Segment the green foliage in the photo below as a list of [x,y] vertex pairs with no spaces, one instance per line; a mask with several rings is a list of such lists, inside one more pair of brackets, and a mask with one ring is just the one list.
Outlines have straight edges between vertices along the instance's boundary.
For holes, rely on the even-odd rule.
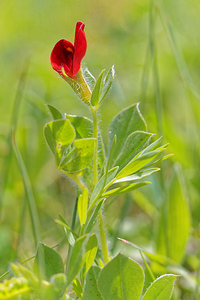
[[142,268],[134,261],[120,254],[114,258],[111,262],[107,264],[100,274],[98,280],[98,284],[100,291],[103,296],[105,300],[113,299],[120,300],[124,299],[129,300],[139,300],[142,291],[144,278],[144,274]]
[[56,251],[49,247],[41,243],[40,243],[38,247],[38,248],[34,263],[36,272],[39,272],[40,276],[46,279],[50,279],[51,276],[58,273],[62,273],[64,272],[64,268],[63,264],[62,259],[58,253]]
[[75,237],[77,237],[76,233],[73,231],[67,223],[65,219],[61,216],[59,216],[59,220],[55,220],[56,222],[57,223],[63,226],[67,239],[68,243],[72,246],[74,246],[75,241]]
[[[130,134],[137,131],[145,131],[146,129],[146,125],[144,120],[139,110],[139,104],[135,104],[125,109],[116,116],[112,121],[109,128],[109,147],[110,149],[114,139],[115,135],[116,137],[116,142],[114,146],[114,149],[112,149],[112,161],[111,165],[113,166],[116,159],[117,159],[118,155],[122,154],[121,151],[122,147],[127,144],[127,140]],[[133,151],[135,150],[134,148]]]
[[111,87],[115,76],[115,73],[114,64],[108,71],[104,79],[102,91],[101,96],[99,100],[99,103],[101,103],[109,92],[109,91]]
[[91,102],[92,106],[96,106],[100,104],[104,99],[108,93],[112,85],[114,79],[115,73],[115,71],[114,66],[112,66],[107,73],[106,76],[104,76],[105,70],[102,70],[96,82],[92,91],[91,100]]
[[[184,184],[180,168],[176,168],[173,172],[170,184],[168,188],[167,198],[166,216],[166,222],[163,223],[164,220],[160,219],[160,229],[157,242],[158,248],[159,253],[167,256],[178,263],[182,261],[185,251],[186,244],[188,240],[190,227],[190,214],[187,200],[187,196],[184,188]],[[166,236],[166,241],[164,240],[164,236]],[[163,218],[163,212],[162,215],[162,219]]]
[[69,285],[81,269],[84,263],[85,248],[87,235],[84,235],[82,236],[76,240],[76,241],[71,254],[70,260],[68,263],[67,274],[66,272],[67,278],[67,285]]
[[[61,215],[56,222],[64,228],[68,249],[66,268],[61,257],[56,251],[41,243],[38,248],[34,263],[34,268],[36,275],[21,266],[12,266],[16,275],[26,279],[32,294],[37,296],[41,299],[60,299],[68,294],[68,290],[72,289],[79,299],[98,300],[123,299],[137,300],[141,299],[144,282],[144,273],[141,267],[133,260],[120,254],[113,258],[109,258],[106,241],[101,210],[107,198],[136,190],[151,183],[142,179],[160,170],[153,165],[165,157],[161,153],[166,149],[167,145],[160,145],[161,139],[152,142],[153,134],[146,131],[146,124],[139,110],[138,103],[125,109],[114,118],[109,128],[109,138],[108,153],[106,153],[102,136],[98,129],[96,112],[100,103],[105,97],[111,87],[114,76],[114,68],[111,68],[105,77],[102,71],[93,88],[90,107],[93,117],[93,123],[89,118],[73,115],[63,114],[52,105],[47,105],[54,119],[44,126],[44,134],[47,142],[55,158],[57,168],[75,181],[78,186],[76,203],[71,227]],[[158,295],[154,293],[154,285],[157,290],[162,289],[163,281],[162,277],[152,284],[147,291],[144,300]],[[169,275],[165,281],[166,288],[162,296],[170,300],[173,283]],[[99,223],[101,247],[99,245],[96,234],[91,232],[98,218]],[[80,221],[76,222],[77,213]],[[39,285],[42,280],[42,291]],[[145,261],[146,269],[150,269]],[[102,260],[107,264],[103,265]]]
[[142,296],[143,285],[144,281],[144,273],[142,269],[136,262],[131,259],[120,254],[115,257],[102,269],[98,267],[91,267],[86,277],[86,281],[83,293],[83,300],[107,300],[114,299],[137,300],[141,299],[146,300],[170,300],[171,298],[174,282],[177,276],[173,275],[164,275],[156,279],[148,288],[144,295]]
[[98,198],[100,194],[103,190],[105,186],[107,186],[112,182],[115,177],[116,174],[118,170],[118,167],[116,167],[110,170],[104,175],[100,178],[97,184],[94,189],[90,198],[91,207],[92,207]]
[[185,252],[185,247],[188,240],[190,229],[190,214],[188,205],[187,201],[187,197],[184,190],[184,183],[180,181],[179,175],[177,171],[176,171],[173,178],[169,188],[169,194],[168,213],[167,224],[169,252],[168,255],[171,259],[179,263],[181,263],[183,256]]
[[128,192],[132,191],[146,185],[150,184],[152,182],[141,182],[139,183],[134,183],[126,186],[120,187],[110,190],[109,191],[102,194],[102,197],[106,197],[113,196]]
[[59,167],[62,170],[68,173],[72,173],[80,171],[88,167],[88,166],[92,160],[94,153],[95,143],[95,139],[91,138],[86,138],[88,139],[83,139],[75,140],[73,149],[64,157]]
[[65,118],[69,120],[73,126],[76,132],[76,136],[78,139],[83,138],[92,138],[93,136],[93,124],[91,120],[85,117],[80,116],[72,115],[65,114]]
[[89,233],[92,229],[94,225],[99,212],[101,209],[103,205],[104,201],[105,200],[100,200],[98,204],[93,211],[91,215],[91,217],[87,218],[87,220],[85,228],[86,228],[85,231],[87,233]]
[[95,234],[92,234],[89,238],[85,248],[85,272],[86,274],[94,262],[96,256],[98,243],[97,240],[97,238]]
[[78,211],[80,223],[82,225],[84,225],[87,217],[87,212],[88,196],[88,191],[86,187],[85,189],[84,187],[83,192],[79,197],[78,202]]
[[142,300],[168,300],[171,298],[172,292],[174,286],[174,282],[177,276],[167,274],[169,275],[164,275],[156,279],[152,284],[147,290]]
[[83,71],[85,79],[87,83],[91,90],[93,90],[96,82],[96,79],[89,70],[88,68],[84,68]]
[[61,160],[65,154],[67,149],[75,139],[75,131],[69,120],[56,120],[46,124],[44,130],[44,134],[47,142],[51,150],[55,156],[56,158],[57,165],[59,165],[61,161]]
[[120,169],[122,169],[125,164],[126,166],[126,162],[131,160],[134,156],[141,152],[148,144],[150,139],[152,136],[152,134],[146,132],[140,131],[135,131],[131,133],[130,133],[125,142],[120,152],[115,160],[113,164],[116,165],[120,166]]
[[86,279],[86,283],[84,289],[83,296],[83,300],[103,300],[103,298],[99,290],[97,281],[98,279],[99,274],[101,270],[99,267],[95,266],[92,266],[87,274]]
[[99,103],[103,88],[103,77],[105,70],[103,70],[100,74],[97,80],[93,90],[92,92],[91,99],[91,103],[94,107],[95,106]]
[[54,106],[50,104],[47,105],[50,112],[54,120],[58,120],[63,118],[63,116],[61,112]]
[[[80,230],[78,234],[74,232],[65,220],[61,217],[57,222],[64,227],[69,245],[69,250],[66,270],[67,280],[66,284],[67,288],[73,281],[73,290],[79,298],[88,299],[132,299],[139,300],[143,289],[144,279],[144,273],[140,266],[132,260],[120,254],[114,258],[101,269],[94,264],[98,249],[97,237],[94,233],[90,235],[97,218],[99,218],[103,258],[105,262],[109,261],[105,243],[105,235],[102,231],[103,224],[100,215],[101,210],[106,198],[115,196],[135,190],[150,183],[142,180],[160,169],[152,168],[154,164],[164,157],[160,154],[165,150],[167,145],[160,146],[161,139],[151,142],[153,135],[147,132],[145,122],[139,110],[139,105],[135,104],[119,113],[113,120],[109,128],[109,152],[106,158],[104,146],[101,135],[97,131],[97,124],[94,118],[94,124],[88,118],[65,114],[65,119],[58,120],[48,123],[45,127],[45,137],[57,161],[57,168],[73,178],[82,190],[78,198],[77,210],[80,223]],[[104,71],[99,75],[91,95],[91,103],[95,108],[91,108],[93,118],[98,106],[106,95],[111,86],[114,75],[114,70],[112,67],[103,79]],[[92,164],[97,164],[97,176],[91,189],[88,178],[90,171],[92,176],[96,174]],[[54,118],[63,116],[55,108],[49,107]],[[166,300],[170,298],[166,291]],[[54,271],[48,277],[53,276]],[[64,143],[66,136],[68,140]],[[84,277],[86,281],[84,286]]]

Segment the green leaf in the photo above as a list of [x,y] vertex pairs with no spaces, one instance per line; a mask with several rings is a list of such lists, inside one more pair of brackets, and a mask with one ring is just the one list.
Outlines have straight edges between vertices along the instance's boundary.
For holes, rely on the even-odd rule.
[[64,159],[60,165],[60,169],[68,173],[72,173],[80,171],[88,167],[93,158],[95,147],[95,139],[93,138],[87,138],[85,139],[79,139],[74,141],[74,148]]
[[76,233],[72,231],[72,230],[68,224],[67,223],[65,219],[61,216],[59,216],[59,220],[55,220],[56,223],[62,225],[64,228],[65,233],[68,241],[71,246],[74,246],[75,242],[75,240],[74,236],[77,237]]
[[71,115],[65,114],[66,119],[67,119],[70,121],[74,128],[76,132],[76,138],[79,139],[84,138],[88,138],[93,137],[93,124],[91,120],[85,117],[75,115]]
[[88,273],[87,273],[85,286],[84,287],[83,296],[83,300],[104,300],[101,295],[97,285],[97,282],[98,276],[101,270],[99,267],[94,266],[92,267],[91,267]]
[[84,235],[77,239],[73,248],[72,251],[68,267],[67,272],[67,284],[68,286],[71,282],[79,272],[81,269],[84,263],[84,259],[85,247],[84,243],[87,237],[87,235]]
[[151,182],[138,182],[140,183],[136,183],[130,184],[126,186],[120,187],[110,190],[109,191],[104,193],[103,195],[102,193],[102,197],[108,197],[121,194],[124,193],[128,193],[126,192],[132,191],[146,185],[151,184]]
[[177,277],[177,276],[169,274],[165,275],[164,275],[156,279],[147,290],[142,300],[170,300],[171,298],[172,293],[174,285],[174,282]]
[[56,251],[49,247],[41,243],[40,243],[37,251],[35,259],[34,264],[35,269],[38,270],[42,277],[44,277],[48,279],[53,275],[58,273],[62,273],[64,272],[64,268],[62,259],[58,253]]
[[54,106],[50,104],[47,104],[47,106],[54,120],[56,120],[63,119],[63,116],[61,112]]
[[96,106],[99,103],[102,92],[103,84],[103,77],[105,70],[102,70],[102,71],[99,76],[92,92],[91,98],[91,102],[92,106]]
[[[65,114],[66,119],[69,119],[74,128],[76,132],[76,137],[77,139],[84,138],[88,138],[93,137],[93,122],[89,119],[85,117],[80,116],[72,115]],[[105,161],[105,153],[103,140],[100,131],[98,134],[98,163],[100,167],[101,169]]]
[[89,86],[91,90],[93,90],[96,82],[96,80],[94,76],[92,74],[88,69],[89,68],[85,68],[83,71],[84,75],[85,80],[86,78],[87,83]]
[[140,180],[145,177],[149,176],[154,173],[160,170],[160,168],[150,168],[148,169],[136,172],[135,174],[129,176],[123,177],[114,181],[113,184],[118,183],[127,182],[131,181]]
[[[161,148],[162,149],[156,148],[159,150],[155,150],[148,152],[144,152],[140,153],[137,155],[117,174],[116,179],[119,179],[130,175],[137,172],[145,167],[149,166],[150,163],[154,163],[154,162],[159,156],[161,152],[165,150],[165,147]],[[156,160],[159,161],[159,160],[160,159]]]
[[139,300],[142,291],[144,280],[144,273],[140,265],[131,259],[119,254],[114,258],[104,267],[100,273],[98,280],[98,285],[99,289],[105,300],[112,300],[110,299],[119,300]]
[[118,167],[116,167],[108,171],[108,173],[104,175],[100,178],[91,195],[90,200],[90,209],[95,205],[96,201],[97,200],[100,193],[103,192],[104,188],[109,186],[109,183],[114,179],[116,174],[118,170]]
[[115,73],[114,64],[109,70],[104,80],[103,84],[102,93],[99,101],[99,105],[102,102],[108,93],[112,85],[113,80],[114,80]]
[[113,143],[113,140],[116,134],[116,142],[112,151],[112,157],[113,161],[115,161],[125,143],[126,140],[130,134],[136,131],[145,131],[146,129],[146,125],[144,120],[140,112],[139,108],[139,104],[135,104],[127,108],[122,111],[113,119],[109,128],[109,149]]
[[75,131],[69,120],[57,120],[49,122],[45,125],[44,130],[44,134],[47,142],[50,148],[55,155],[56,156],[57,164],[58,164],[64,153],[70,144],[74,141],[75,137]]
[[148,144],[150,139],[152,136],[152,134],[147,132],[139,131],[135,131],[128,136],[121,149],[121,151],[116,159],[113,163],[113,166],[118,165],[116,166],[120,166],[120,170],[121,169],[134,157],[140,152],[145,149],[145,148]]
[[85,272],[86,274],[92,265],[96,256],[97,250],[97,238],[95,234],[93,233],[89,238],[85,248]]
[[167,218],[168,251],[168,256],[170,258],[178,263],[181,263],[184,254],[187,241],[189,236],[190,228],[190,214],[188,205],[187,200],[186,191],[184,190],[185,186],[185,183],[182,177],[181,171],[179,169],[175,169],[174,176],[172,176],[172,180],[171,184],[168,189],[169,195],[168,201]]
[[153,142],[148,146],[147,146],[143,152],[144,153],[149,152],[156,149],[159,145],[161,143],[162,137],[159,138]]
[[83,192],[79,197],[78,202],[78,211],[80,223],[81,225],[85,224],[86,219],[87,215],[87,211],[88,195],[88,191],[86,187],[85,189],[84,187]]
[[85,232],[87,233],[91,232],[92,228],[93,227],[97,216],[104,202],[104,200],[101,200],[95,208],[90,218],[88,218],[90,219],[86,221],[86,227]]

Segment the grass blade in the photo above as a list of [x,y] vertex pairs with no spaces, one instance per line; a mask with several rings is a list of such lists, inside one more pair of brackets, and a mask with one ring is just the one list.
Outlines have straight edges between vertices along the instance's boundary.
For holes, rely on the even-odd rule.
[[31,220],[33,234],[35,246],[37,246],[40,240],[40,239],[39,218],[32,189],[30,180],[27,170],[20,152],[18,148],[15,140],[15,136],[13,134],[13,148],[16,158],[19,169],[23,182],[26,195],[27,203],[28,204],[29,212]]

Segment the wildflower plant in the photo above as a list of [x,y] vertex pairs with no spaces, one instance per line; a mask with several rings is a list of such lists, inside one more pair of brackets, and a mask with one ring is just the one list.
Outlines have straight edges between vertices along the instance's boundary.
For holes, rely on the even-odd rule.
[[[57,169],[72,179],[77,187],[77,195],[72,223],[70,226],[62,216],[55,221],[62,226],[65,232],[68,247],[66,264],[64,263],[60,255],[53,249],[41,243],[38,247],[35,259],[33,272],[21,265],[12,265],[12,269],[16,277],[0,285],[0,299],[18,299],[16,295],[21,295],[22,299],[65,299],[102,300],[120,299],[133,300],[167,300],[171,298],[174,283],[176,276],[169,274],[163,275],[156,279],[145,259],[142,250],[139,249],[143,259],[146,270],[149,274],[151,279],[148,286],[144,285],[145,278],[143,268],[134,260],[119,253],[116,257],[112,257],[109,253],[106,230],[105,230],[102,210],[108,198],[132,191],[151,183],[144,178],[160,170],[155,164],[166,157],[163,153],[167,146],[161,144],[161,138],[155,139],[153,134],[148,132],[145,121],[139,109],[139,103],[134,104],[123,110],[112,120],[108,130],[108,145],[106,149],[98,123],[99,110],[102,106],[104,100],[111,89],[115,74],[114,65],[107,72],[103,70],[96,80],[88,70],[82,70],[81,62],[86,53],[87,43],[83,23],[77,21],[74,45],[70,42],[63,39],[56,43],[51,54],[51,63],[53,68],[73,89],[81,101],[86,104],[91,114],[91,119],[84,117],[61,112],[54,106],[48,104],[53,120],[46,124],[44,128],[44,135],[47,143],[55,159]],[[95,225],[99,226],[99,234],[96,233]],[[121,241],[132,246],[130,242],[121,239]]]

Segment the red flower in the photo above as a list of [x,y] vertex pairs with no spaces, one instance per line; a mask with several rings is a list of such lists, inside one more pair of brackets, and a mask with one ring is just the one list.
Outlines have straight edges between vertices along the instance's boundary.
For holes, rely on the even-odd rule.
[[52,51],[50,59],[53,69],[63,76],[63,68],[66,75],[74,79],[76,78],[76,74],[77,74],[80,68],[81,62],[86,53],[87,43],[85,34],[84,30],[85,24],[79,21],[78,23],[77,21],[76,27],[74,45],[70,42],[64,39],[61,40],[57,42]]

